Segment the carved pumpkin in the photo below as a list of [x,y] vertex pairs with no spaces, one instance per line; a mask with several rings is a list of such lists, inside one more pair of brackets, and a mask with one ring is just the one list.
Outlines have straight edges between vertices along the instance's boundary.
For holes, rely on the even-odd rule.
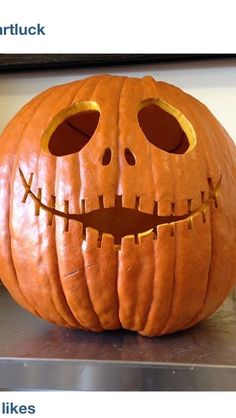
[[32,100],[13,119],[2,134],[0,156],[0,274],[5,285],[18,303],[36,315],[59,325],[95,331],[112,330],[122,328],[136,331],[145,336],[161,335],[190,327],[209,315],[222,303],[234,284],[236,275],[236,180],[235,147],[225,130],[205,106],[176,87],[146,76],[142,79],[101,75],[51,88]]

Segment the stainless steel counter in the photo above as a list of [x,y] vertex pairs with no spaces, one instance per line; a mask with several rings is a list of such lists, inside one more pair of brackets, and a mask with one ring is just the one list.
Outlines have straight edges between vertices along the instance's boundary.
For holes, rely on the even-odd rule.
[[59,328],[35,317],[21,309],[9,296],[4,288],[0,286],[0,390],[7,390],[155,390],[236,390],[236,301],[230,296],[224,304],[212,317],[189,330],[169,336],[158,338],[145,338],[130,332],[122,331],[97,334]]

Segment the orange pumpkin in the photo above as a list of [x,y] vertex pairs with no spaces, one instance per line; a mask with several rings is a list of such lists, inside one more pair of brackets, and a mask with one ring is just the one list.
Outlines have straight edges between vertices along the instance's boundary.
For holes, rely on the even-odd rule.
[[99,75],[67,84],[53,87],[36,97],[21,110],[8,125],[1,137],[0,164],[0,274],[5,285],[15,300],[34,314],[59,325],[95,331],[112,330],[122,328],[136,331],[145,336],[158,336],[190,327],[209,315],[222,303],[234,284],[236,276],[236,157],[234,144],[220,124],[204,105],[176,87],[163,82],[158,82],[148,76],[141,79],[104,75]]

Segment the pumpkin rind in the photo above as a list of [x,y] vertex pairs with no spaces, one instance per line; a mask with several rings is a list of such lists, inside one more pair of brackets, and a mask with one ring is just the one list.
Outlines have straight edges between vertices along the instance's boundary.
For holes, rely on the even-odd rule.
[[[52,88],[42,93],[25,106],[13,119],[2,134],[0,157],[0,276],[15,300],[32,313],[59,325],[97,331],[125,328],[147,336],[162,335],[190,327],[211,314],[223,302],[236,280],[236,158],[234,143],[217,120],[203,104],[174,86],[146,77],[142,79],[104,75],[100,75]],[[117,196],[121,196],[122,206],[150,214],[158,207],[158,216],[182,215],[201,207],[203,200],[211,199],[204,212],[172,224],[159,225],[156,238],[152,231],[135,236],[123,236],[119,251],[114,245],[114,237],[104,233],[98,246],[99,231],[87,227],[85,242],[81,223],[51,214],[35,203],[29,193],[22,203],[25,191],[19,168],[27,182],[31,182],[30,190],[49,207],[55,207],[58,211],[78,214],[98,210],[101,203],[106,208],[114,207]],[[149,142],[139,125],[137,115],[140,104],[153,99],[162,101],[177,109],[188,119],[196,133],[197,142],[191,151],[184,154],[175,154],[163,151]],[[79,101],[95,101],[100,109],[99,123],[92,137],[78,153],[57,157],[42,147],[42,138],[55,115]],[[106,149],[111,149],[111,160],[104,166],[101,161]],[[130,150],[135,159],[133,166],[127,162],[126,149]],[[210,190],[220,184],[216,201]]]

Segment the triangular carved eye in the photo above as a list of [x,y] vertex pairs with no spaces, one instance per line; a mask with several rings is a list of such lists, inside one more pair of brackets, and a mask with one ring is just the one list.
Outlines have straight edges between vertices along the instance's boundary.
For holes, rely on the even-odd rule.
[[196,138],[193,127],[183,114],[172,106],[158,100],[142,102],[141,108],[138,113],[138,121],[141,128],[147,139],[155,146],[169,153],[180,154],[184,154],[195,146]]
[[47,150],[52,154],[56,156],[63,156],[79,152],[89,141],[93,135],[97,127],[99,121],[100,115],[97,104],[93,102],[79,102],[69,108],[65,109],[57,115],[55,117],[52,121],[45,134],[42,142],[43,148]]

